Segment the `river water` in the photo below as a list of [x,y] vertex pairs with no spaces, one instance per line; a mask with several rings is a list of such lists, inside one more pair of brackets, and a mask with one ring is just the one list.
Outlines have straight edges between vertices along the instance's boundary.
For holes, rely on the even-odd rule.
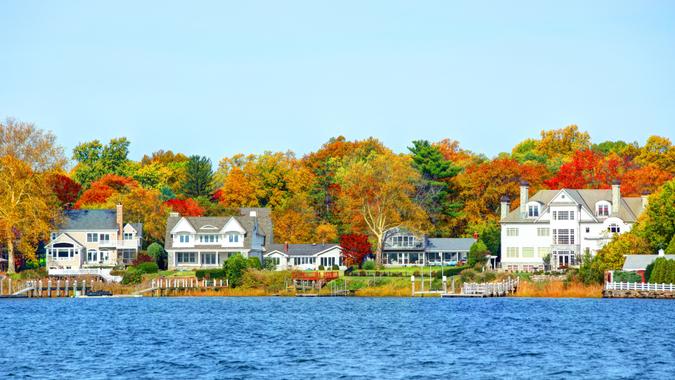
[[675,379],[675,302],[667,300],[587,299],[524,299],[502,298],[479,299],[399,298],[144,298],[140,299],[26,299],[0,300],[0,378],[77,378],[81,379],[120,378],[140,379],[253,378],[295,379],[302,378],[357,378],[416,379],[458,378],[485,379],[522,378],[654,378]]

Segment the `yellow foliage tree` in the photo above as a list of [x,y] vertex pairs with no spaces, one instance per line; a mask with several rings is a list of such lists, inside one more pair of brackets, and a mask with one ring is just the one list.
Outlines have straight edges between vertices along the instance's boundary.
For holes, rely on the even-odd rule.
[[338,231],[336,225],[326,223],[322,223],[317,226],[315,230],[315,238],[317,242],[324,244],[328,242],[335,242],[338,237]]

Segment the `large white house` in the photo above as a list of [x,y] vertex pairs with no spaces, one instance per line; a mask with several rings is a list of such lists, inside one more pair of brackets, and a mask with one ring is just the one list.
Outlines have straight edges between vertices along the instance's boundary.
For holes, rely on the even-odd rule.
[[581,189],[540,190],[529,199],[529,186],[527,182],[522,182],[520,188],[520,206],[511,212],[509,197],[503,197],[501,201],[501,268],[508,270],[531,271],[543,267],[544,263],[543,258],[550,257],[550,264],[553,269],[579,265],[582,257],[586,252],[593,255],[617,234],[629,231],[647,204],[647,196],[637,197],[621,197],[619,181],[614,181],[610,190]]
[[246,257],[256,257],[262,261],[263,252],[271,244],[272,236],[272,224],[269,209],[261,208],[242,208],[238,215],[219,217],[187,217],[181,216],[177,213],[171,213],[167,221],[165,247],[168,257],[168,269],[188,270],[193,269],[222,267],[224,261],[229,257],[238,253]]
[[331,270],[335,264],[341,269],[346,269],[343,262],[342,248],[337,244],[278,244],[271,246],[269,251],[264,254],[265,260],[270,260],[274,262],[277,270],[295,269],[302,270],[318,270],[321,266],[326,270]]
[[99,274],[103,276],[112,268],[118,265],[128,265],[135,259],[141,246],[142,232],[142,223],[123,223],[123,205],[117,205],[115,210],[69,210],[64,212],[63,222],[58,226],[58,230],[52,232],[49,243],[45,245],[46,257],[46,266],[50,275],[63,276]]

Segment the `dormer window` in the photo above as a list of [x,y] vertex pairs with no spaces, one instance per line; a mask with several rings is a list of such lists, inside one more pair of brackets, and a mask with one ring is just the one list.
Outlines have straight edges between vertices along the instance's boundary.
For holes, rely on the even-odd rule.
[[531,218],[538,217],[539,215],[539,205],[529,205],[528,208],[528,217]]
[[611,214],[609,212],[610,208],[609,203],[605,202],[601,202],[603,203],[598,203],[596,209],[597,216],[602,217],[607,217]]
[[237,234],[229,234],[228,238],[230,243],[235,243],[239,242],[239,235]]
[[183,234],[179,235],[179,242],[182,243],[189,243],[189,235],[188,235]]
[[133,240],[133,233],[131,233],[125,232],[123,236],[123,239],[126,240]]
[[615,223],[613,223],[608,226],[608,232],[613,233],[620,233],[620,227]]

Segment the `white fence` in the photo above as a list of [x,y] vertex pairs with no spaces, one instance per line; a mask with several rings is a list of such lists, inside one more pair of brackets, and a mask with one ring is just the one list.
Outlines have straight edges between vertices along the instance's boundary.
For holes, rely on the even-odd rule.
[[64,277],[73,276],[99,276],[107,282],[121,282],[122,278],[121,276],[115,276],[110,274],[111,270],[109,269],[98,268],[66,269],[60,269],[62,268],[54,269],[50,268],[47,273],[51,276],[60,276]]
[[626,290],[649,291],[675,291],[675,284],[665,284],[643,283],[614,282],[605,282],[605,290]]

